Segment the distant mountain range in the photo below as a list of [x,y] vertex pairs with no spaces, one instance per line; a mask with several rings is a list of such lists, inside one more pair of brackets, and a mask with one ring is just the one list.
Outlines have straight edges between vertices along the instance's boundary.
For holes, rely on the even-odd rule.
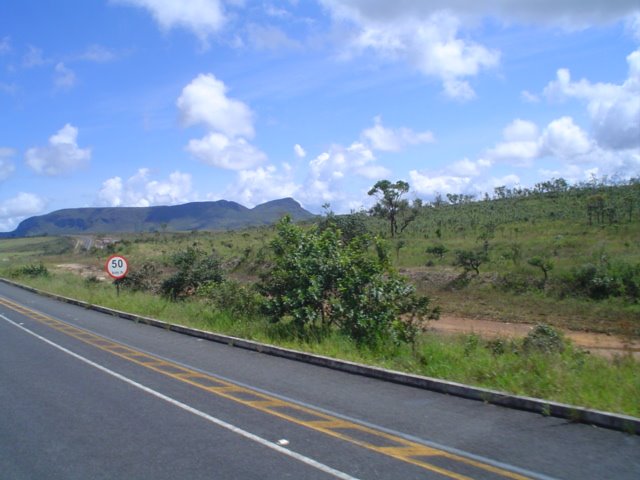
[[232,201],[196,202],[172,206],[91,208],[64,209],[40,216],[31,217],[21,222],[13,232],[0,233],[0,237],[26,237],[48,235],[66,235],[119,233],[163,231],[222,230],[238,229],[246,227],[273,224],[286,214],[290,215],[294,221],[310,219],[315,216],[301,207],[299,203],[290,197],[261,204],[251,209]]

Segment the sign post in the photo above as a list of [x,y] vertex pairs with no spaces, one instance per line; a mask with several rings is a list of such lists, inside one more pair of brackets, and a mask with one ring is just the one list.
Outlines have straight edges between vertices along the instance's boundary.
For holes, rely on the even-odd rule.
[[118,297],[119,295],[119,284],[118,280],[125,278],[128,272],[128,262],[124,256],[118,255],[112,255],[107,261],[105,265],[105,269],[108,274],[115,280],[114,282],[116,286],[117,292]]

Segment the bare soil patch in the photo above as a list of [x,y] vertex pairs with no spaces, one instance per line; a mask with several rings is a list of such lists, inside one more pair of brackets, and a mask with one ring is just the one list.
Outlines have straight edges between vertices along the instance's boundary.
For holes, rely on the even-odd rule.
[[94,277],[100,280],[105,281],[109,279],[108,275],[101,268],[94,266],[87,265],[75,263],[56,264],[56,268],[60,270],[76,274],[86,278]]
[[[532,324],[516,323],[477,319],[473,319],[451,316],[443,316],[438,321],[430,322],[430,330],[446,334],[465,334],[474,333],[484,338],[523,338],[536,326]],[[616,355],[632,354],[635,358],[640,359],[640,341],[617,336],[597,333],[570,331],[572,330],[561,329],[566,336],[576,345],[594,354],[600,355],[611,359]]]

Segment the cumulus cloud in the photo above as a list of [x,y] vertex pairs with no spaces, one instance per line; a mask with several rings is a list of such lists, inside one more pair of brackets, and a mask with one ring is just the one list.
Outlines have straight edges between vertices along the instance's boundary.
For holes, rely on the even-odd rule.
[[16,152],[12,149],[4,147],[0,147],[0,182],[6,179],[12,174],[15,169],[15,167],[12,161],[12,158]]
[[593,149],[593,145],[587,134],[578,126],[574,123],[572,118],[566,116],[549,123],[539,140],[540,144],[540,155],[550,154],[556,158],[573,160],[577,157],[586,155]]
[[447,10],[439,10],[427,11],[420,7],[422,2],[386,2],[386,6],[380,2],[336,1],[331,0],[323,2],[338,22],[347,22],[355,26],[355,32],[348,40],[348,47],[353,55],[370,51],[384,59],[406,62],[425,75],[441,79],[444,93],[449,97],[464,100],[472,99],[476,94],[465,78],[477,75],[480,71],[495,67],[499,62],[500,54],[496,51],[459,36],[461,25],[459,19]]
[[294,151],[295,155],[299,158],[303,158],[306,157],[306,152],[302,146],[298,144],[295,144],[294,147]]
[[431,131],[415,132],[408,128],[391,129],[383,126],[381,117],[374,117],[374,126],[363,131],[361,136],[369,142],[373,149],[383,151],[398,151],[403,150],[406,146],[424,143],[430,143],[434,141],[434,137]]
[[171,173],[167,180],[151,180],[151,171],[146,168],[140,168],[137,173],[125,181],[119,176],[112,177],[104,181],[97,197],[96,204],[102,206],[126,206],[143,207],[157,205],[171,205],[183,203],[190,201],[191,191],[191,175],[177,171]]
[[487,156],[490,160],[505,162],[517,165],[526,166],[531,165],[532,161],[540,156],[539,131],[537,125],[532,122],[516,119],[504,128],[503,133],[503,141],[487,151]]
[[153,17],[163,30],[169,30],[176,27],[180,27],[189,30],[206,46],[210,36],[220,31],[226,23],[226,17],[221,0],[192,0],[186,1],[164,0],[111,0],[112,3],[132,6],[146,9]]
[[228,136],[243,136],[249,138],[254,136],[253,119],[253,113],[249,107],[241,101],[227,97],[227,89],[224,83],[211,74],[200,74],[185,87],[177,101],[177,105],[184,125],[188,126],[202,123],[210,129],[223,133]]
[[210,132],[202,138],[190,140],[185,149],[195,157],[206,164],[220,168],[235,170],[251,169],[266,161],[268,156],[245,139],[254,137],[253,113],[247,105],[240,101],[227,97],[227,89],[224,83],[211,74],[201,74],[184,88],[176,103],[185,126],[203,124]]
[[204,163],[220,168],[234,170],[241,170],[253,167],[267,160],[267,156],[248,142],[243,138],[230,138],[223,134],[214,132],[201,139],[191,139],[185,149]]
[[640,147],[640,49],[630,54],[627,58],[629,69],[628,77],[622,84],[600,83],[593,83],[585,79],[577,81],[572,81],[570,71],[566,69],[561,69],[557,71],[556,79],[548,84],[544,90],[545,96],[552,100],[563,100],[569,98],[575,98],[586,102],[594,136],[599,145],[603,147],[618,150]]
[[35,147],[28,149],[25,155],[25,161],[30,168],[37,173],[43,175],[54,176],[74,171],[87,165],[91,157],[91,149],[87,148],[80,148],[77,143],[78,129],[70,124],[67,124],[55,134],[50,137],[48,145],[43,147]]
[[465,158],[450,165],[442,169],[433,171],[425,170],[422,171],[416,170],[409,171],[410,183],[415,191],[421,195],[428,197],[432,197],[437,193],[457,193],[474,194],[481,193],[487,181],[481,181],[480,178],[484,171],[492,165],[491,161],[484,159],[480,159],[475,161]]
[[56,88],[61,89],[69,89],[73,87],[76,83],[76,76],[74,72],[69,68],[65,66],[61,61],[55,65],[54,70],[54,84]]
[[224,198],[232,199],[246,206],[252,207],[270,200],[278,198],[289,197],[300,198],[300,187],[293,178],[290,166],[285,163],[280,170],[274,165],[239,171],[237,181],[224,193]]
[[26,217],[42,213],[46,205],[46,201],[36,194],[31,193],[20,192],[16,196],[0,202],[0,231],[12,231],[18,224],[22,220]]
[[565,116],[550,122],[540,134],[538,126],[532,122],[516,119],[503,130],[503,141],[487,151],[486,155],[488,159],[517,166],[531,166],[535,160],[547,157],[551,157],[564,162],[584,161],[593,160],[595,145],[586,132],[576,125],[571,117]]

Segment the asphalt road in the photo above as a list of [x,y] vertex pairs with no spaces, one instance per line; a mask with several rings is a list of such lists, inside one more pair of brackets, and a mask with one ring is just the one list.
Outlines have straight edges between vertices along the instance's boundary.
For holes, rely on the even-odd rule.
[[175,479],[282,479],[350,479],[501,478],[640,479],[640,437],[402,386],[213,343],[64,304],[0,283],[0,479]]

